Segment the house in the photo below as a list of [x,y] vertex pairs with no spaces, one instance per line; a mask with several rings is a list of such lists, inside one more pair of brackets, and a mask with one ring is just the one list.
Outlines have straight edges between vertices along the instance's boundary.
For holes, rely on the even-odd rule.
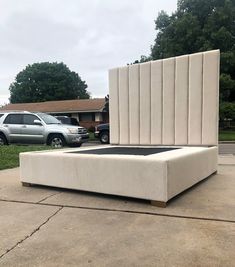
[[102,123],[108,122],[109,118],[108,113],[105,109],[105,98],[98,98],[96,99],[81,99],[71,100],[51,101],[32,103],[26,103],[8,104],[0,108],[2,110],[23,110],[33,112],[42,112],[47,113],[53,115],[64,115],[75,118],[79,121],[80,125],[88,129]]

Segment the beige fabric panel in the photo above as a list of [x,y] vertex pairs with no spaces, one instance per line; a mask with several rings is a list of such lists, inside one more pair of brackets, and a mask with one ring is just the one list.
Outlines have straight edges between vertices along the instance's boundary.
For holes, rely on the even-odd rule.
[[140,111],[139,113],[140,107],[140,99],[139,94],[140,94],[139,73],[139,64],[136,64],[129,67],[129,107],[130,133],[130,144],[139,144],[140,142],[140,138],[139,134],[140,130]]
[[175,58],[171,58],[163,60],[163,130],[162,128],[163,134],[163,138],[162,143],[166,145],[171,145],[175,144],[175,135],[174,137],[175,127],[174,123],[175,117]]
[[119,115],[120,121],[119,119],[120,131],[120,143],[123,144],[128,144],[130,143],[129,134],[129,71],[128,67],[123,67],[119,69]]
[[146,145],[151,144],[151,92],[151,63],[149,62],[147,63],[140,64],[140,144]]
[[188,140],[188,70],[189,72],[188,63],[188,56],[182,56],[176,58],[176,62],[175,83],[175,143],[176,145],[187,144]]
[[188,132],[188,144],[192,145],[201,144],[202,126],[202,88],[203,66],[203,55],[202,53],[198,53],[189,56],[189,109]]
[[218,67],[219,65],[219,51],[215,52],[210,52],[204,53],[203,62],[203,99],[202,114],[203,112],[202,121],[202,144],[210,144],[212,145],[218,143],[218,112],[215,112],[216,109],[218,109],[218,90],[214,90],[219,87],[218,77],[219,71]]
[[219,50],[199,53],[132,65],[121,68],[111,70],[109,74],[110,86],[110,114],[111,144],[136,145],[217,145],[218,133],[218,105],[219,73]]
[[119,130],[120,132],[119,125],[119,78],[118,80],[119,74],[119,69],[118,68],[114,69],[109,70],[109,106],[113,108],[109,108],[109,114],[110,122],[110,143],[115,144],[119,144]]
[[156,61],[152,61],[151,66],[151,144],[161,144],[162,142],[162,96],[163,98],[162,91],[163,80],[162,77],[163,62],[162,60],[158,60]]

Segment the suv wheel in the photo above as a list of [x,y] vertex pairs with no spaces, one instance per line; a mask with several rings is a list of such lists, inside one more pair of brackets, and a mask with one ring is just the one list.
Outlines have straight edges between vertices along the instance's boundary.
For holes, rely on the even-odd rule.
[[60,148],[64,147],[65,143],[65,141],[63,136],[58,134],[54,134],[52,135],[51,135],[49,139],[48,144],[54,148]]
[[2,134],[0,134],[0,146],[3,145],[7,145],[7,142],[6,137]]
[[105,132],[101,132],[100,137],[100,142],[104,144],[108,144],[109,142],[109,132],[107,131],[103,131]]

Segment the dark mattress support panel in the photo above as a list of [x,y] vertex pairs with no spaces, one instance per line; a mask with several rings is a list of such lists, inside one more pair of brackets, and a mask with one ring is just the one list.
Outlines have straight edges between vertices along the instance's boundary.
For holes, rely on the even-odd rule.
[[181,148],[150,148],[132,147],[108,147],[110,148],[93,149],[80,151],[68,152],[67,153],[86,154],[104,155],[108,154],[119,155],[137,155],[146,156],[148,155],[160,153],[173,150],[179,149]]

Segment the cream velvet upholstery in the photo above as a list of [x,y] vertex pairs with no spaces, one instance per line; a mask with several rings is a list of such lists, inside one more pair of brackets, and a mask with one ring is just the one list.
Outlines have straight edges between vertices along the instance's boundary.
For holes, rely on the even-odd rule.
[[[126,155],[103,155],[66,153],[66,151],[30,152],[20,154],[20,173],[21,181],[32,184],[37,184],[102,193],[140,198],[145,199],[166,202],[173,197],[216,171],[217,167],[217,147],[206,148],[204,147],[184,147],[184,148],[146,156]],[[78,151],[94,149],[89,147],[80,149]],[[100,149],[107,148],[107,146],[100,146],[95,149]]]
[[110,91],[110,136],[111,144],[132,145],[217,145],[218,139],[218,99],[219,77],[219,49],[207,52],[199,53],[127,66],[122,68],[116,68],[109,71]]

